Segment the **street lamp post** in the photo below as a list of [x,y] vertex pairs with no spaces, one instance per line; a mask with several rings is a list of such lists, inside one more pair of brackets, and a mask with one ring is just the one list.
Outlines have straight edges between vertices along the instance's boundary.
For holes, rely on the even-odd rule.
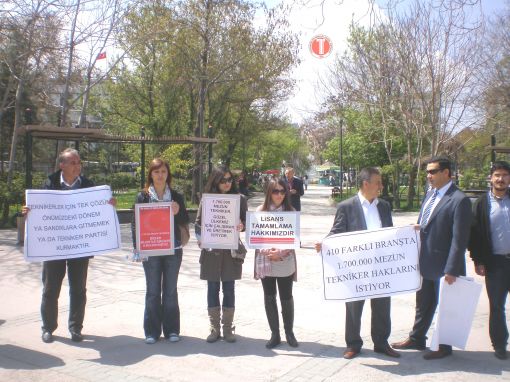
[[340,119],[339,149],[339,157],[340,173],[339,178],[340,194],[340,198],[342,201],[343,195],[343,119]]
[[[212,143],[209,143],[208,148],[208,174],[210,175],[212,171]],[[211,126],[209,123],[208,130],[208,138],[212,138],[213,130],[212,124]]]
[[145,129],[143,125],[141,128],[140,136],[141,134],[141,164],[140,162],[141,170],[141,174],[140,187],[142,188],[144,187],[145,171]]

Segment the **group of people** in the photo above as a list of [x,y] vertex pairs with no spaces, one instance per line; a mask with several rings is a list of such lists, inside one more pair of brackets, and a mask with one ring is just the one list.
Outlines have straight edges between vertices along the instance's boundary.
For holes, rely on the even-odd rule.
[[[423,278],[422,287],[416,294],[416,309],[414,325],[407,339],[390,345],[388,341],[391,330],[390,297],[371,299],[372,316],[371,334],[375,352],[399,358],[398,348],[424,350],[428,332],[437,306],[441,277],[450,285],[466,273],[465,252],[468,247],[478,275],[484,276],[490,303],[489,333],[497,358],[506,359],[508,336],[505,313],[506,296],[510,290],[510,164],[502,161],[493,163],[490,175],[491,189],[477,200],[472,207],[469,199],[451,181],[451,162],[446,157],[433,157],[427,163],[426,170],[429,190],[423,201],[416,228],[421,235],[420,271]],[[157,158],[151,162],[145,187],[136,197],[136,203],[171,202],[174,216],[174,234],[177,244],[172,254],[150,257],[143,262],[146,284],[144,320],[145,343],[152,344],[162,336],[173,342],[179,341],[180,323],[177,282],[182,259],[182,246],[179,225],[188,225],[189,219],[183,196],[172,188],[170,167],[167,162]],[[276,295],[279,294],[285,337],[289,347],[299,346],[293,330],[294,315],[293,284],[297,275],[297,257],[294,249],[270,249],[255,250],[254,277],[261,280],[266,315],[271,335],[265,346],[272,349],[281,343],[280,326]],[[206,341],[212,343],[222,338],[227,342],[234,342],[235,281],[241,279],[243,259],[233,256],[232,250],[200,248],[200,279],[207,281],[207,305],[210,329]],[[58,299],[63,278],[67,267],[70,289],[69,329],[72,341],[81,341],[86,298],[87,257],[78,259],[45,261],[43,265],[43,294],[41,306],[43,342],[53,342],[52,332],[57,328]],[[346,232],[375,229],[393,226],[390,204],[378,197],[383,186],[380,170],[371,167],[362,169],[358,176],[359,194],[339,203],[329,235]],[[273,178],[268,182],[263,203],[256,211],[301,211],[300,198],[304,193],[302,180],[294,176],[293,168],[285,168],[285,178]],[[69,189],[92,187],[93,183],[82,176],[79,154],[75,150],[67,149],[59,157],[60,170],[50,176],[44,188]],[[359,354],[363,345],[360,332],[364,300],[346,303],[345,349],[344,358],[351,359]],[[203,192],[217,194],[238,194],[232,171],[222,166],[213,170]],[[452,354],[452,347],[442,343],[437,351],[430,351],[423,356],[426,360],[439,359]],[[243,231],[246,223],[247,199],[241,194],[238,231]],[[195,222],[197,240],[200,247],[201,207]],[[321,250],[321,243],[316,243],[317,252]]]
[[[451,162],[447,157],[433,157],[427,162],[426,171],[429,190],[423,201],[416,228],[420,233],[421,244],[419,261],[422,285],[416,296],[415,320],[408,337],[402,341],[389,345],[388,340],[391,329],[390,306],[391,302],[389,297],[371,299],[372,316],[371,325],[371,334],[375,352],[383,353],[391,357],[401,357],[395,349],[408,349],[425,350],[427,337],[438,303],[440,280],[444,277],[445,283],[454,284],[458,277],[466,275],[465,253],[468,248],[478,275],[484,276],[490,305],[489,332],[496,358],[507,359],[508,332],[505,314],[505,303],[510,287],[510,164],[500,160],[492,164],[490,172],[491,189],[478,198],[472,206],[469,198],[452,183]],[[329,235],[345,232],[376,229],[393,226],[390,205],[385,201],[377,198],[383,186],[380,171],[375,168],[364,168],[358,175],[359,193],[338,205],[334,223]],[[360,354],[363,343],[360,334],[361,317],[364,301],[346,302],[346,318],[345,337],[347,346],[343,357],[350,360]],[[452,354],[452,346],[440,343],[438,350],[424,353],[425,360],[441,359]],[[316,243],[316,250],[321,250],[321,243]]]

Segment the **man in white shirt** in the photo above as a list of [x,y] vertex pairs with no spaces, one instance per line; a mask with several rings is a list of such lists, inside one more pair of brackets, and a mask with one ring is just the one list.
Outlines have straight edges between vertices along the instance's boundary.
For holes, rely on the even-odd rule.
[[[334,223],[329,235],[353,231],[370,230],[393,226],[390,206],[388,202],[378,199],[378,195],[383,188],[381,174],[377,168],[368,167],[361,170],[358,176],[358,182],[359,190],[358,194],[338,204]],[[388,340],[391,330],[390,306],[391,302],[390,297],[371,299],[372,318],[371,323],[371,333],[375,352],[385,354],[391,357],[400,358],[400,354],[390,347]],[[360,334],[362,312],[365,300],[346,302],[346,321],[345,336],[347,347],[342,356],[346,359],[352,359],[360,353],[363,343]],[[321,243],[316,243],[316,250],[320,251]]]

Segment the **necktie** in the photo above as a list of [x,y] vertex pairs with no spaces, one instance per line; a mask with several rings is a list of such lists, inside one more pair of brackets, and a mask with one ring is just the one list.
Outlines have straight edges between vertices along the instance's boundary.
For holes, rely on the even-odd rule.
[[438,190],[436,189],[435,189],[433,194],[424,211],[421,220],[420,225],[425,226],[427,223],[430,216],[431,211],[433,206],[435,202],[435,200],[438,194]]

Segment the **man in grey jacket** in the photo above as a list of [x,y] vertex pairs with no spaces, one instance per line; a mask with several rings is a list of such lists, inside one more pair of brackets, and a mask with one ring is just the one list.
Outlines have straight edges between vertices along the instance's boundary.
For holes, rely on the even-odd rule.
[[[364,230],[370,230],[393,226],[390,204],[377,198],[383,187],[380,171],[375,168],[369,167],[361,170],[358,177],[359,193],[352,197],[338,204],[335,220],[328,236],[340,233]],[[372,322],[371,333],[375,352],[385,354],[391,357],[400,358],[400,354],[391,348],[387,342],[391,331],[390,306],[391,302],[390,297],[371,298]],[[347,346],[343,356],[346,359],[352,359],[360,353],[363,343],[360,334],[362,312],[365,300],[346,302],[346,317],[345,338]],[[316,243],[316,250],[320,252],[321,244]]]

